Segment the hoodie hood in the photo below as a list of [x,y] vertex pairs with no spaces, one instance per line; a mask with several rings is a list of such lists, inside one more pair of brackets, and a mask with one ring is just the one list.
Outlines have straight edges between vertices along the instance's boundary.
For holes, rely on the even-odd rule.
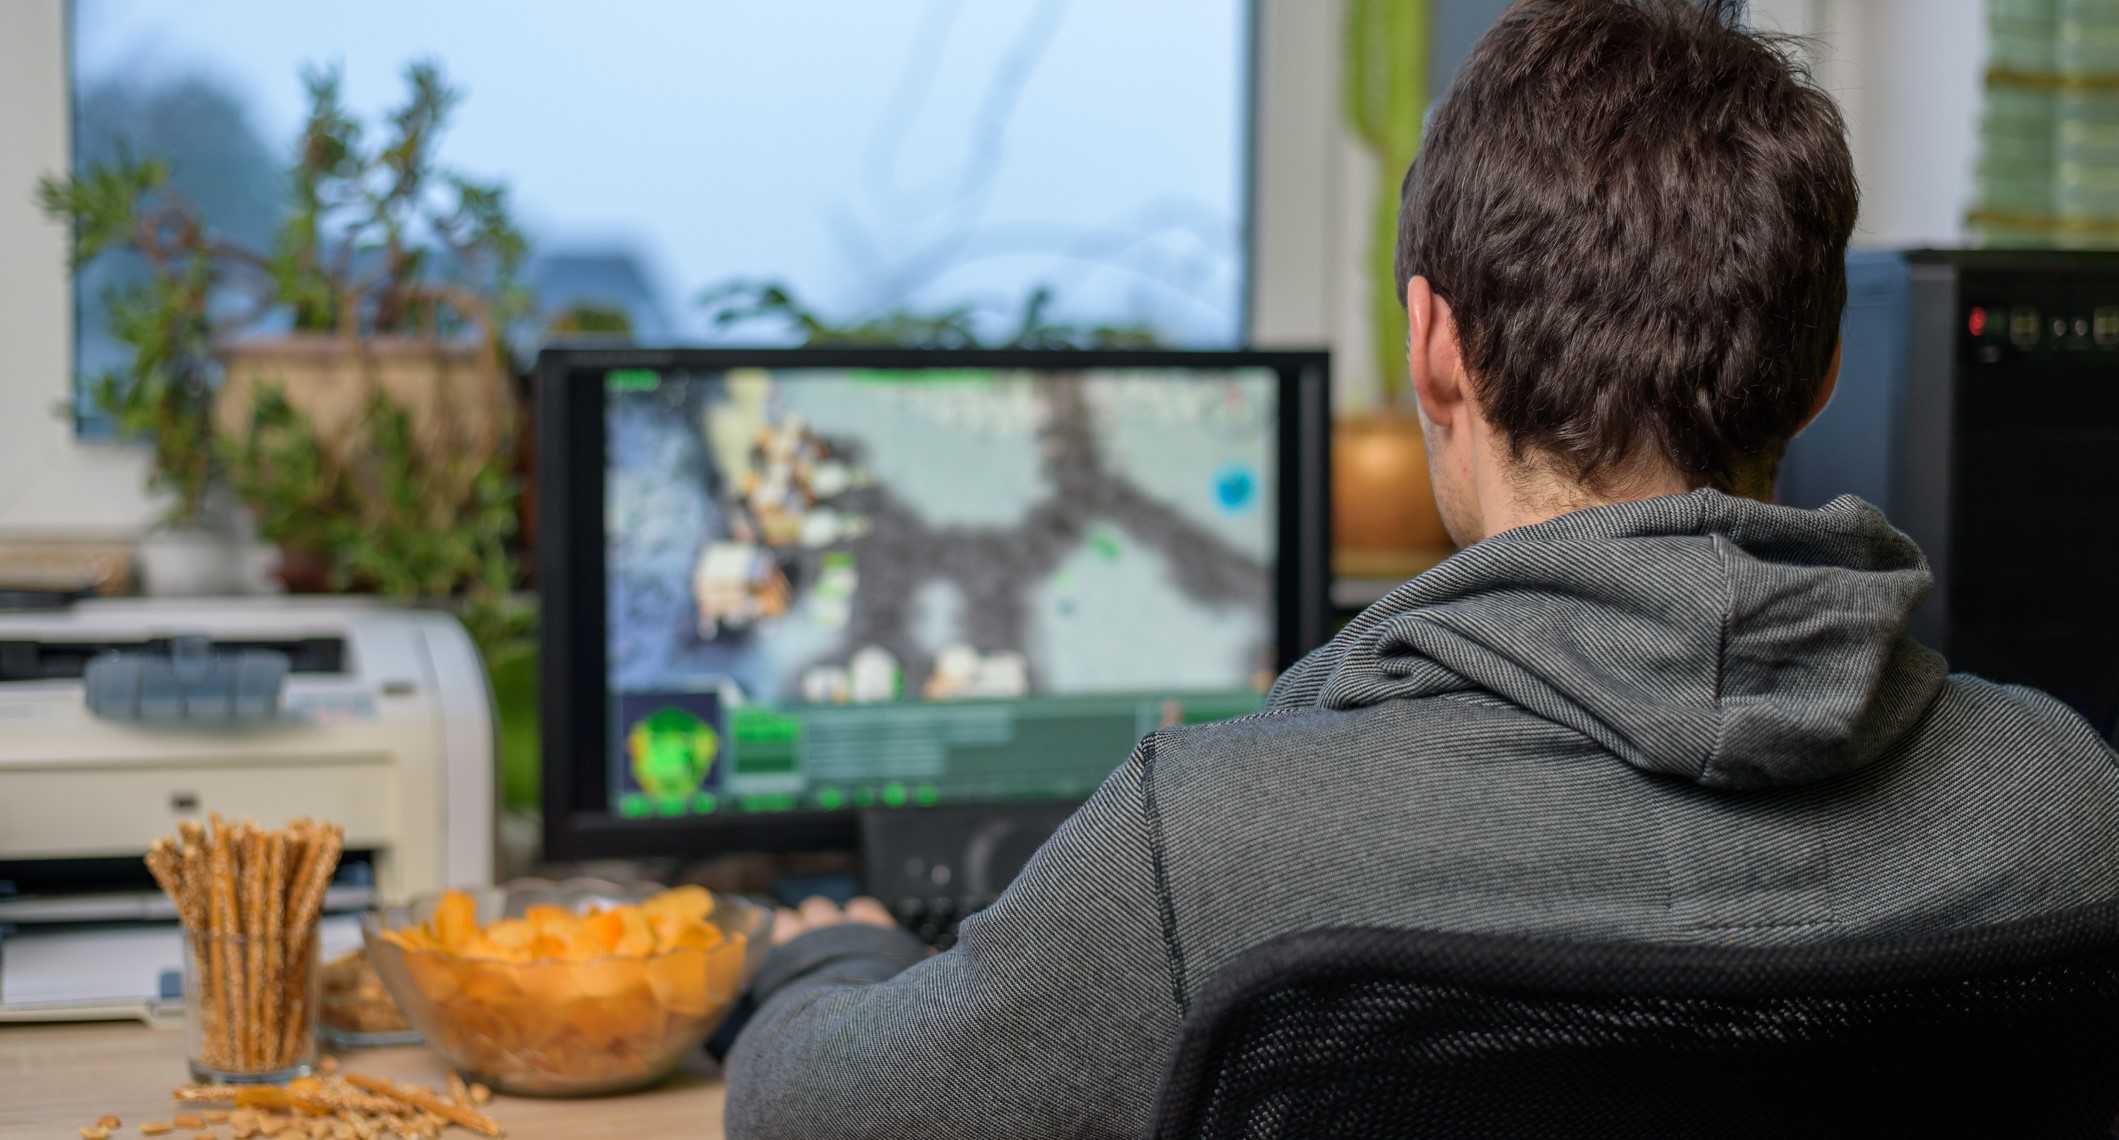
[[1812,512],[1702,491],[1582,510],[1482,540],[1380,600],[1275,686],[1274,705],[1350,709],[1390,700],[1482,692],[1580,732],[1635,768],[1730,791],[1795,786],[1838,776],[1871,765],[1916,724],[1946,680],[1943,659],[1904,635],[1908,619],[1930,592],[1933,579],[1918,548],[1871,506],[1848,495]]

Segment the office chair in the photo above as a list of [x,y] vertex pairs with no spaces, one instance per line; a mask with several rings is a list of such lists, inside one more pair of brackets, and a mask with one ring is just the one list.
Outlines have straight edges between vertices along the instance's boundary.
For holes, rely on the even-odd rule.
[[1880,1137],[2108,1137],[2119,1109],[2119,907],[2106,905],[2030,922],[1898,939],[1797,946],[1602,944],[1368,928],[1325,929],[1281,938],[1250,951],[1208,981],[1190,1011],[1164,1073],[1149,1131],[1152,1140],[1265,1140],[1284,1137],[1613,1140]]

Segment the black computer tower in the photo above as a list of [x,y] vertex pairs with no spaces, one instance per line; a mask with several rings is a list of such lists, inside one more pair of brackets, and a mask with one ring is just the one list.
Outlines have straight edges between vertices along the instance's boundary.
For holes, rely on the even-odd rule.
[[2119,254],[1919,250],[1852,254],[1839,386],[1829,408],[1790,446],[1779,480],[1781,502],[1812,508],[1848,492],[1877,504],[1926,551],[1935,573],[1936,591],[1914,618],[1913,635],[1947,655],[1953,669],[2048,690],[2110,734],[2119,715]]

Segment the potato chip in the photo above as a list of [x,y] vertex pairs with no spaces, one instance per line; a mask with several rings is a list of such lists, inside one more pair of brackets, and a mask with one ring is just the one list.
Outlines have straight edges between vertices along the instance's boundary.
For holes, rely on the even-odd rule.
[[478,932],[475,903],[471,896],[459,891],[451,890],[444,893],[430,921],[431,930],[436,941],[445,952],[458,955]]
[[563,907],[549,904],[537,904],[526,908],[522,921],[541,933],[562,932],[572,928],[578,921],[578,917],[571,911]]
[[704,949],[719,945],[723,939],[719,929],[706,923],[668,915],[651,915],[649,921],[654,933],[658,952],[679,949]]
[[494,944],[512,949],[526,947],[538,937],[538,931],[521,918],[498,921],[484,930],[484,936]]
[[651,920],[666,918],[701,925],[711,915],[714,905],[712,895],[702,887],[695,885],[685,885],[662,892],[644,902],[641,907]]

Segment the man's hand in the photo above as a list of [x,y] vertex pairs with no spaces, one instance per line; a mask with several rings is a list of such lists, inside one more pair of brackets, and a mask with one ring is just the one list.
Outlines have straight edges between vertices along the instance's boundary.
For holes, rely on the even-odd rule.
[[879,901],[865,896],[851,899],[843,910],[827,898],[813,895],[802,902],[799,910],[780,908],[775,911],[772,938],[774,945],[783,944],[807,931],[850,922],[886,927],[896,927],[896,921]]

